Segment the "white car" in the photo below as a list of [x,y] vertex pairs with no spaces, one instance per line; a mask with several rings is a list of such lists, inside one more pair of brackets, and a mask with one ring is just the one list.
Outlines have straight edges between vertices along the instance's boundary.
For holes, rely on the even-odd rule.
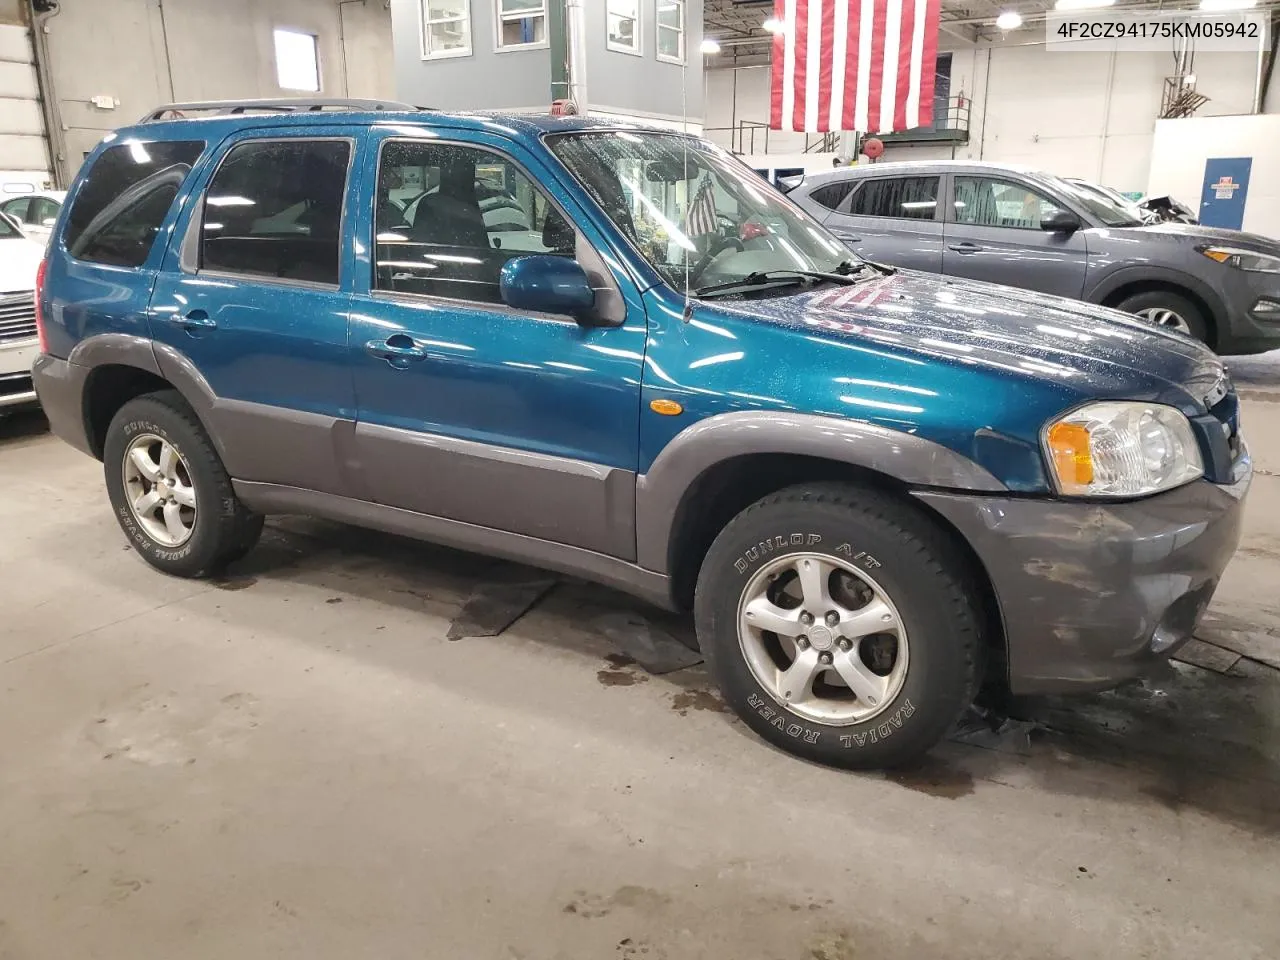
[[8,215],[17,221],[28,236],[42,242],[46,242],[50,234],[66,196],[66,191],[38,191],[7,197],[0,201],[0,211]]
[[36,395],[32,386],[31,367],[39,352],[34,309],[35,278],[44,253],[45,244],[26,236],[8,216],[0,216],[0,415],[17,407],[36,403]]

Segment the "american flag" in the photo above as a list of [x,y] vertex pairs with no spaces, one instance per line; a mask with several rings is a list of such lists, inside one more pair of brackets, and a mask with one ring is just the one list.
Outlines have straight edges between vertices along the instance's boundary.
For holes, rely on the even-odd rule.
[[772,63],[772,128],[811,132],[845,131],[887,132],[929,125],[933,118],[934,85],[941,0],[775,0],[775,15],[785,27],[774,37]]
[[709,173],[705,174],[699,185],[689,209],[686,221],[686,229],[689,236],[694,238],[714,233],[717,228],[717,219],[713,184]]

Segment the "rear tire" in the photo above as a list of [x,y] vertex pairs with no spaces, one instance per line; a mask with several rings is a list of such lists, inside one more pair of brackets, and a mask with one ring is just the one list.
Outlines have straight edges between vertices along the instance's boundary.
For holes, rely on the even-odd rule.
[[1158,326],[1177,330],[1203,343],[1210,343],[1210,332],[1209,323],[1199,308],[1191,301],[1185,297],[1169,291],[1154,290],[1130,296],[1118,304],[1118,309],[1138,315]]
[[793,486],[756,502],[732,520],[716,538],[702,565],[694,598],[698,640],[726,700],[752,729],[778,747],[807,759],[848,768],[892,767],[914,762],[944,737],[973,699],[979,682],[982,643],[976,591],[956,550],[925,514],[892,496],[851,484],[824,484]]
[[236,496],[229,477],[200,421],[179,393],[169,390],[140,396],[123,405],[109,424],[104,446],[104,475],[113,510],[130,543],[149,564],[166,573],[186,577],[204,577],[221,570],[225,565],[244,556],[258,540],[265,519],[244,507]]

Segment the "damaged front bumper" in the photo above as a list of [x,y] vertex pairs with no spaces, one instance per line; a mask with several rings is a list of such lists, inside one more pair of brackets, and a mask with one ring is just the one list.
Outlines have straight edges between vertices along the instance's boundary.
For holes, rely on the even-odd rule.
[[1252,463],[1243,447],[1228,485],[1203,480],[1142,500],[1118,504],[1006,498],[922,491],[915,495],[956,527],[981,559],[996,593],[1006,637],[1010,689],[1016,694],[1083,692],[1108,688],[1141,674],[1189,640],[1240,540],[1244,498],[1252,478]]

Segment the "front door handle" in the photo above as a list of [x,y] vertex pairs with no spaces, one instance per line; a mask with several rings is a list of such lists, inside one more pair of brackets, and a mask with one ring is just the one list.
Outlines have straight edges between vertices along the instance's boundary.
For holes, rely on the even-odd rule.
[[972,254],[980,251],[984,248],[971,242],[966,241],[948,245],[948,249],[961,254]]
[[862,237],[853,236],[845,234],[838,235],[839,239],[846,243],[857,243],[862,241]]
[[217,329],[217,321],[210,317],[205,310],[195,309],[184,315],[172,314],[167,318],[171,324],[180,328],[193,335]]
[[396,334],[386,339],[369,341],[365,346],[366,352],[375,357],[384,360],[397,369],[405,369],[409,363],[424,360],[427,355],[426,349],[420,346],[409,336],[402,334]]

